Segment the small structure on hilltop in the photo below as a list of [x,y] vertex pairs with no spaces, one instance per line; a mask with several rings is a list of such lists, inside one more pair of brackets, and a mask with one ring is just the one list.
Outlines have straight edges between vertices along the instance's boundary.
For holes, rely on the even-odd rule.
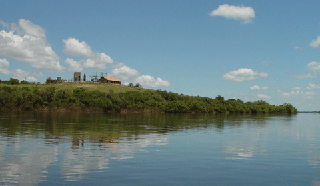
[[121,84],[121,81],[119,79],[111,77],[101,77],[98,81],[98,82],[103,83],[110,83],[117,84]]
[[57,84],[58,82],[59,81],[55,79],[51,79],[51,77],[48,77],[46,80],[46,84]]
[[57,77],[57,79],[51,79],[51,77],[48,77],[46,80],[46,84],[57,84],[64,83],[67,81],[63,79],[60,78],[62,77]]
[[74,82],[80,82],[81,80],[81,72],[74,72]]

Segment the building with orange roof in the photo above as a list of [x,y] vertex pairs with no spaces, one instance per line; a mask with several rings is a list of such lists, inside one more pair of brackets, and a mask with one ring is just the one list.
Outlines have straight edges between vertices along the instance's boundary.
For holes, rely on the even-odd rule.
[[108,83],[121,84],[121,82],[118,78],[108,77],[101,77],[99,80],[100,83]]

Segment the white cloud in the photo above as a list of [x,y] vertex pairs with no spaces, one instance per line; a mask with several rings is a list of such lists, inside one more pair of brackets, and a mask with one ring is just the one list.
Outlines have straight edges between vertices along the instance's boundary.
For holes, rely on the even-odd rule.
[[21,29],[25,35],[31,35],[29,36],[39,37],[44,39],[46,38],[45,31],[45,30],[38,25],[33,24],[32,22],[28,20],[20,19],[19,21],[19,25]]
[[319,94],[313,91],[309,91],[311,92],[306,92],[303,96],[304,99],[314,99],[315,96]]
[[105,64],[112,64],[113,62],[112,58],[104,53],[94,52],[92,51],[90,46],[85,42],[83,41],[81,42],[77,39],[73,38],[69,38],[65,40],[62,41],[65,43],[64,48],[64,53],[65,53],[72,56],[81,56],[88,57],[86,58],[88,59],[80,61],[83,63],[83,68],[101,69],[105,69],[106,68]]
[[11,74],[9,73],[11,72],[7,69],[4,69],[0,68],[0,74],[7,75]]
[[126,80],[130,77],[138,76],[140,73],[136,70],[129,67],[125,65],[122,66],[118,68],[113,69],[110,73],[110,77],[111,76],[119,78]]
[[285,92],[284,91],[281,95],[281,96],[288,97],[296,97],[300,95],[303,95],[303,92],[298,90],[295,90],[289,93]]
[[259,77],[257,76],[266,77],[269,75],[267,73],[261,72],[262,73],[254,72],[252,69],[242,68],[236,71],[230,71],[230,72],[223,75],[223,79],[227,81],[236,81],[238,82],[247,81],[255,80]]
[[259,76],[264,77],[268,77],[268,73],[266,73],[262,72],[258,74]]
[[271,97],[267,95],[262,94],[258,94],[257,97],[261,98],[270,99]]
[[77,39],[73,38],[69,38],[65,40],[62,41],[65,43],[64,49],[64,53],[65,53],[72,56],[82,56],[91,57],[93,55],[93,51],[92,51],[90,46],[85,42],[83,41],[81,42]]
[[0,59],[0,68],[9,68],[9,62],[5,59]]
[[69,64],[68,72],[69,71],[81,71],[83,70],[82,65],[80,61],[74,61],[73,59],[67,58],[65,61],[65,63]]
[[83,62],[83,67],[85,68],[100,69],[105,69],[105,65],[104,64],[100,64],[96,63],[97,62],[91,59],[88,59]]
[[225,4],[221,5],[219,5],[219,7],[211,12],[210,15],[213,16],[222,16],[228,19],[242,20],[242,23],[247,24],[245,23],[250,23],[252,22],[252,18],[255,18],[255,13],[253,8],[251,7],[237,6]]
[[113,61],[110,56],[109,56],[104,53],[95,53],[94,57],[91,59],[94,59],[95,60],[97,64],[112,64],[113,62]]
[[112,64],[112,67],[115,68],[119,68],[125,65],[124,63],[116,62]]
[[158,77],[157,80],[153,79],[155,78],[149,75],[143,75],[139,77],[138,76],[135,80],[135,83],[138,83],[142,85],[142,86],[151,87],[169,87],[170,85],[171,84],[167,81],[165,81]]
[[320,85],[316,85],[316,84],[309,83],[309,86],[305,89],[309,90],[320,89]]
[[257,85],[252,86],[254,87],[250,87],[251,90],[260,90],[261,88]]
[[320,71],[320,62],[317,62],[313,61],[311,62],[307,65],[307,69],[316,73],[319,73]]
[[[300,90],[300,87],[296,87],[293,89],[297,89],[292,91],[287,93],[288,92],[282,92],[281,96],[286,97],[284,98],[296,97],[300,97],[304,99],[315,99],[315,95],[316,96],[319,94],[313,91],[307,92],[303,92],[299,90],[296,90],[299,88]],[[313,89],[320,88],[320,84],[319,86],[317,86],[313,84],[311,84],[311,88],[313,85]],[[309,90],[311,90],[310,88]]]
[[[55,53],[47,42],[44,30],[39,26],[34,24],[30,21],[22,19],[19,20],[19,27],[12,23],[12,30],[7,32],[8,31],[2,30],[0,32],[0,57],[12,58],[17,61],[22,62],[29,63],[31,66],[40,70],[61,72],[64,71],[64,67],[60,65],[58,55]],[[21,29],[23,31],[18,32],[17,29]],[[15,34],[16,30],[19,34]]]
[[295,73],[286,73],[292,78],[304,79],[313,78],[317,78],[320,73],[320,62],[317,62],[313,61],[309,63],[308,62],[307,69],[307,70],[312,72],[312,73],[300,74],[296,75]]
[[293,49],[299,50],[303,49],[302,48],[298,46],[297,46]]
[[320,46],[320,35],[318,35],[316,39],[312,40],[309,45],[311,47],[316,48]]
[[39,74],[27,72],[20,69],[14,69],[16,70],[12,70],[12,74],[14,79],[17,79],[21,81],[24,80],[31,82],[36,82],[37,80],[38,79],[32,76],[40,76],[40,77],[44,74],[40,73]]
[[9,62],[5,59],[0,59],[0,73],[4,75],[9,75],[10,73],[11,72],[7,69],[5,68],[9,68]]

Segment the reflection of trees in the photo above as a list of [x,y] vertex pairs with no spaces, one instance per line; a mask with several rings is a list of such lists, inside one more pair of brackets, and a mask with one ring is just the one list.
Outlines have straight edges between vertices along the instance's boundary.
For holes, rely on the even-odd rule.
[[[79,140],[90,137],[99,140],[105,141],[108,143],[113,140],[116,140],[124,136],[138,135],[151,133],[160,133],[160,134],[188,129],[197,128],[215,127],[221,129],[222,129],[226,126],[231,127],[238,127],[244,124],[248,124],[260,126],[265,124],[268,119],[279,116],[275,115],[251,115],[223,114],[219,115],[205,114],[161,114],[157,115],[129,114],[112,114],[84,113],[80,114],[76,113],[34,113],[22,114],[7,114],[8,116],[1,120],[1,124],[5,130],[4,134],[8,136],[19,134],[44,132],[48,139],[57,141],[64,136],[72,136]],[[281,116],[281,119],[290,122],[293,117]]]
[[[226,127],[230,128],[237,127],[247,124],[263,127],[270,118],[268,115],[227,115],[223,114],[219,115],[203,114],[168,114],[152,115],[130,114],[123,115],[119,114],[100,114],[94,113],[88,114],[69,113],[65,114],[57,113],[26,113],[22,114],[10,114],[0,115],[0,138],[6,138],[6,140],[0,140],[0,181],[11,183],[29,183],[32,185],[40,182],[46,174],[46,169],[54,164],[55,161],[60,161],[60,169],[66,180],[81,180],[83,175],[93,171],[107,170],[111,159],[122,159],[133,158],[133,154],[142,148],[152,145],[167,145],[169,140],[167,133],[172,132],[178,132],[183,130],[198,129],[215,128],[222,131]],[[250,157],[254,150],[252,144],[230,144],[226,148],[225,152]],[[16,156],[10,159],[5,155],[9,153],[16,153]]]

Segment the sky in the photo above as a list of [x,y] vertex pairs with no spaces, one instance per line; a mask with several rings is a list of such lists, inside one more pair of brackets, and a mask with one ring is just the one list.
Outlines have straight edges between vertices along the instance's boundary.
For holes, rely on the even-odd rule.
[[226,99],[240,99],[246,102],[262,100],[275,105],[290,103],[300,111],[320,110],[320,54],[320,18],[319,14],[320,1],[291,1],[283,0],[277,1],[263,0],[259,1],[249,0],[212,1],[206,0],[193,1],[181,0],[142,1],[138,0],[104,1],[26,1],[6,0],[0,2],[0,80],[6,80],[13,78],[44,83],[47,77],[71,80],[75,71],[87,74],[87,79],[96,74],[107,73],[107,76],[120,79],[122,84],[139,83],[145,88],[165,90],[181,94],[214,98],[219,94]]

